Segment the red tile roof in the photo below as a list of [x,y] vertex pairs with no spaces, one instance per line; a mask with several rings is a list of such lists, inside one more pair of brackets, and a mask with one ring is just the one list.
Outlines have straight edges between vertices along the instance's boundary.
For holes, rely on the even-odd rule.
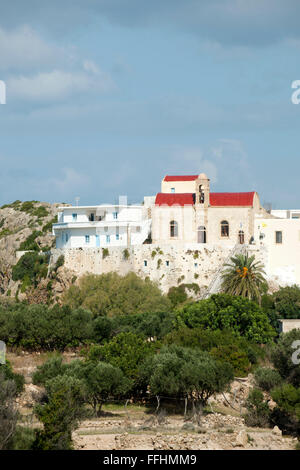
[[193,205],[194,203],[194,194],[192,193],[158,193],[156,196],[155,205],[169,205],[167,206],[178,205],[182,206],[189,205]]
[[199,175],[186,175],[172,176],[168,175],[164,177],[164,181],[168,182],[183,181],[193,181],[197,179]]
[[[210,193],[210,206],[253,206],[253,201],[255,192],[244,192],[242,193]],[[167,206],[178,205],[182,206],[189,205],[193,205],[195,202],[195,194],[191,193],[158,193],[156,196],[155,205],[169,205]]]
[[255,193],[254,191],[252,192],[230,193],[210,193],[210,205],[213,206],[253,206],[254,195]]

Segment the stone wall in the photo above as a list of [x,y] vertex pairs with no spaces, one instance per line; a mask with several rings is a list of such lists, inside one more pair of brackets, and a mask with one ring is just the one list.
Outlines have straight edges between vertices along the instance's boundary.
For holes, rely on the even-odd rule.
[[[233,249],[233,245],[227,247],[207,244],[193,244],[146,244],[128,248],[118,247],[109,248],[107,253],[100,248],[57,250],[52,250],[52,263],[54,264],[60,254],[65,254],[65,267],[74,271],[80,276],[86,273],[102,274],[114,271],[121,275],[125,275],[131,271],[143,278],[147,277],[158,283],[163,292],[167,292],[170,287],[183,283],[188,284],[196,283],[200,289],[199,296],[205,291]],[[264,254],[260,248],[250,246],[249,250],[255,254],[257,258],[263,260]]]

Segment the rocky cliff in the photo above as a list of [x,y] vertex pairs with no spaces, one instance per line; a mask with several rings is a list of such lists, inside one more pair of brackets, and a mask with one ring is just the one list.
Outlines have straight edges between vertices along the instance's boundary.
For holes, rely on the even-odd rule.
[[[50,280],[44,278],[38,281],[37,285],[32,286],[28,285],[21,289],[22,284],[21,280],[13,281],[12,276],[13,267],[18,261],[18,255],[20,251],[31,251],[34,253],[49,253],[50,249],[55,246],[55,240],[52,234],[52,224],[56,221],[57,217],[58,208],[61,204],[56,203],[52,204],[44,202],[34,201],[27,201],[23,202],[18,200],[10,204],[3,205],[0,209],[0,295],[10,296],[14,296],[18,295],[20,299],[26,298],[30,301],[43,301],[41,294]],[[62,290],[60,285],[69,285],[68,279],[71,275],[65,268],[61,267],[57,271],[53,285],[54,291],[56,287],[58,293]]]

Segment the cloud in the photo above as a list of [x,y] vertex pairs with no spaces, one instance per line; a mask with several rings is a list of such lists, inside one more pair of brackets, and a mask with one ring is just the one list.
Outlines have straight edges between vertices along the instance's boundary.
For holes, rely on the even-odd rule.
[[113,82],[109,75],[100,71],[96,65],[91,62],[85,62],[82,69],[73,71],[55,70],[48,72],[39,73],[32,76],[22,76],[13,77],[7,80],[7,93],[14,99],[21,99],[33,101],[49,101],[60,100],[83,93],[97,92],[104,93],[114,88]]
[[68,53],[62,48],[56,45],[48,43],[41,38],[33,29],[28,26],[23,26],[16,29],[9,31],[0,28],[0,71],[19,70],[29,70],[33,67],[40,67],[38,68],[48,67],[54,64],[61,63],[67,59]]
[[7,85],[7,94],[10,102],[24,100],[32,103],[52,101],[60,101],[74,95],[106,92],[116,88],[109,73],[103,72],[93,60],[82,58],[74,47],[59,46],[42,38],[35,30],[28,26],[24,26],[10,31],[0,28],[0,63],[1,79],[4,79]]
[[167,172],[192,174],[196,174],[203,172],[207,174],[212,184],[218,184],[219,191],[247,191],[252,189],[255,185],[252,176],[252,170],[249,161],[248,155],[243,143],[235,139],[220,139],[208,146],[180,147],[169,151],[169,160],[167,163]]
[[300,5],[298,0],[187,0],[153,0],[149,2],[141,2],[141,0],[67,0],[63,2],[56,0],[47,3],[34,0],[15,0],[2,7],[1,16],[1,23],[10,27],[15,24],[34,23],[38,26],[56,33],[63,34],[73,33],[74,28],[85,27],[89,24],[106,19],[112,23],[128,27],[148,28],[165,27],[179,30],[193,34],[203,39],[229,46],[242,45],[254,47],[263,46],[281,41],[287,38],[300,38],[299,19]]

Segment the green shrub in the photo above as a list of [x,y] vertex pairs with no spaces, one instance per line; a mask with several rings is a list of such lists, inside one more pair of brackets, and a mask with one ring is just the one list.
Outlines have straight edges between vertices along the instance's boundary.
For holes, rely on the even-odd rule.
[[127,377],[131,379],[136,380],[138,376],[138,370],[139,366],[146,356],[154,353],[158,346],[158,344],[146,342],[144,338],[135,334],[129,332],[127,333],[120,333],[113,338],[107,343],[103,345],[99,351],[100,353],[100,359],[111,364],[116,367],[120,368],[125,375]]
[[181,286],[175,286],[170,288],[167,295],[170,301],[171,301],[172,307],[176,307],[179,305],[184,303],[188,298],[185,288],[183,284],[179,285]]
[[257,363],[257,358],[255,354],[252,354],[252,344],[245,339],[236,337],[230,330],[217,331],[205,330],[198,328],[191,329],[186,327],[182,327],[169,333],[164,339],[164,344],[176,344],[185,347],[197,348],[210,353],[217,360],[230,363],[233,367],[236,376],[244,376],[248,374],[251,368],[251,364]]
[[62,356],[56,354],[54,357],[51,357],[41,365],[37,367],[32,377],[33,384],[38,385],[44,385],[47,381],[60,375],[64,375],[68,365],[64,365],[62,361],[63,360]]
[[18,346],[28,350],[63,350],[68,347],[75,347],[92,339],[94,334],[92,316],[90,312],[86,311],[81,308],[72,310],[66,306],[60,307],[58,304],[51,308],[41,304],[32,305],[28,305],[21,303],[17,303],[6,309],[0,309],[0,337],[10,346]]
[[46,277],[48,268],[48,262],[49,258],[48,255],[40,255],[35,252],[28,252],[23,255],[18,261],[16,265],[13,266],[12,271],[12,279],[15,281],[19,280],[24,281],[24,287],[32,284],[36,285],[37,281],[42,278]]
[[244,417],[246,425],[251,426],[265,427],[269,426],[270,416],[270,410],[268,404],[264,399],[262,391],[254,387],[250,392],[246,401],[246,405],[247,411],[246,415]]
[[21,243],[19,249],[21,251],[28,251],[30,250],[39,251],[40,248],[39,247],[35,240],[36,240],[37,237],[41,235],[41,232],[39,231],[35,231],[30,235],[28,236],[26,240]]
[[42,231],[43,233],[52,232],[52,225],[56,223],[57,223],[58,219],[57,214],[55,217],[48,222],[43,226]]
[[282,379],[278,371],[277,371],[273,369],[260,367],[261,368],[256,369],[254,376],[256,384],[258,387],[265,391],[269,391],[273,388],[279,385],[282,381]]
[[55,264],[55,268],[54,268],[56,272],[62,265],[63,267],[65,260],[64,255],[60,255],[57,260]]
[[296,350],[292,346],[295,341],[300,341],[300,330],[294,329],[287,333],[281,334],[277,344],[275,344],[271,350],[271,359],[275,367],[283,378],[295,386],[300,388],[300,368],[298,364],[295,364],[292,358],[293,354]]
[[37,431],[35,440],[32,447],[35,450],[67,450],[72,449],[72,433],[78,425],[79,420],[83,417],[84,407],[84,393],[85,389],[84,382],[75,377],[63,375],[65,376],[58,376],[46,382],[45,387],[47,395],[47,401],[45,405],[40,404],[36,406],[35,411],[36,415],[43,425],[43,429]]
[[254,302],[238,296],[233,296],[226,294],[214,294],[209,299],[201,300],[197,302],[190,303],[180,309],[177,315],[177,320],[178,326],[187,326],[191,328],[199,327],[214,330],[230,330],[237,336],[242,336],[248,340],[258,343],[265,343],[271,340],[277,334],[270,324],[266,313]]
[[31,450],[32,447],[35,440],[36,435],[36,431],[35,430],[31,428],[18,425],[17,425],[14,433],[10,450]]
[[95,316],[104,315],[112,317],[116,315],[125,315],[141,313],[154,313],[164,311],[168,311],[170,307],[170,303],[167,297],[162,294],[158,286],[153,282],[139,278],[136,274],[130,273],[125,276],[119,276],[115,271],[107,274],[97,275],[88,274],[81,277],[77,285],[73,285],[63,294],[63,302],[74,308],[81,306],[93,312]]

